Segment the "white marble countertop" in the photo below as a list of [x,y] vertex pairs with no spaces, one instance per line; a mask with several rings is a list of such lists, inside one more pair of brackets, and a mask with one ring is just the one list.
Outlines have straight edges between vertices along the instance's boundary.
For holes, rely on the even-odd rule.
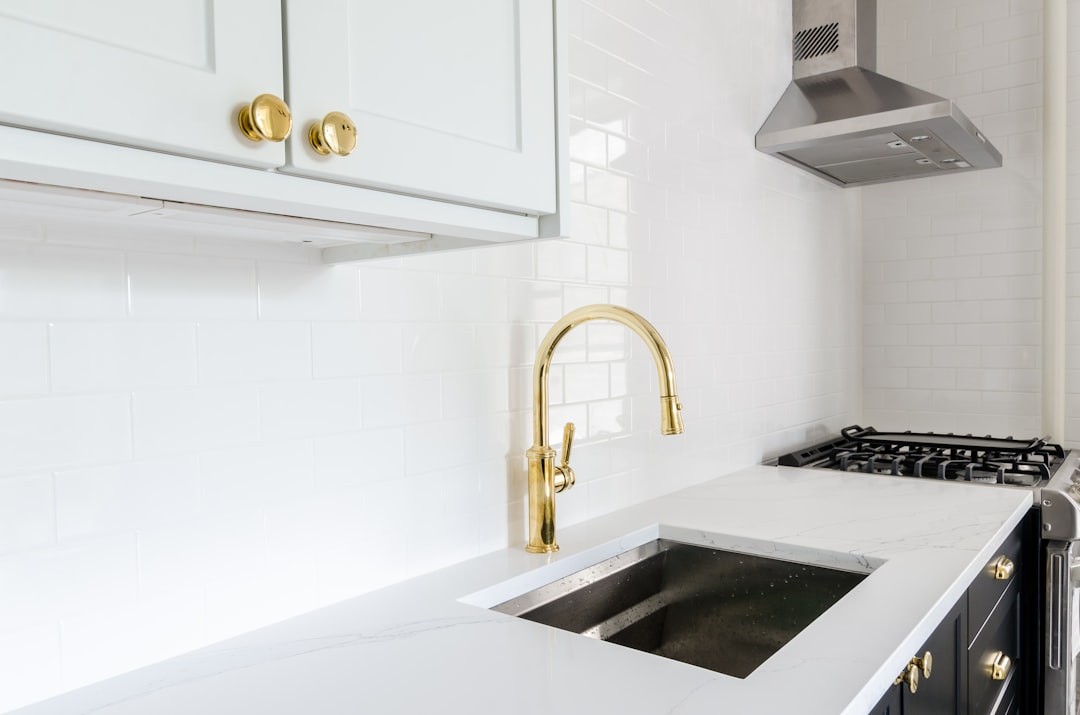
[[[1032,505],[1029,490],[775,467],[755,467],[561,531],[558,555],[531,555],[518,548],[497,552],[241,636],[18,711],[23,714],[178,715],[416,713],[515,713],[540,715],[613,712],[634,715],[718,713],[770,714],[786,712],[865,715]],[[493,612],[486,607],[661,535],[744,551],[872,570],[868,578],[743,680]]]

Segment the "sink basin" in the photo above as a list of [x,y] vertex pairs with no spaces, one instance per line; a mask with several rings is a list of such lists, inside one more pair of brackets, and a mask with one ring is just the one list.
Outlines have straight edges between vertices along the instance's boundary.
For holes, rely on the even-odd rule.
[[496,611],[742,678],[746,677],[864,579],[868,574],[793,562],[667,540],[659,538],[493,607]]

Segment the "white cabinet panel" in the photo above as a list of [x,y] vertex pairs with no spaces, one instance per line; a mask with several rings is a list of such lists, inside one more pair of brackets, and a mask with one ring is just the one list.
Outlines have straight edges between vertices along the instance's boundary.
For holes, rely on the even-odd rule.
[[280,166],[284,161],[283,145],[245,140],[236,126],[236,111],[259,93],[283,94],[281,18],[277,0],[172,0],[166,3],[135,0],[5,0],[0,6],[0,64],[7,69],[0,74],[0,122],[127,145],[260,167]]
[[[297,125],[289,144],[289,172],[350,183],[533,214],[556,212],[554,23],[552,3],[539,0],[292,0],[287,3],[289,101]],[[317,155],[308,144],[306,126],[332,110],[348,113],[358,129],[357,149],[348,157]]]

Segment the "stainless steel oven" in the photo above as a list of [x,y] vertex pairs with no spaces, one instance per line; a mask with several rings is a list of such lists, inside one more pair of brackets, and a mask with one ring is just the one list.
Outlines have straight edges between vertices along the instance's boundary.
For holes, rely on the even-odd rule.
[[1080,700],[1078,674],[1080,667],[1080,506],[1080,473],[1074,451],[1041,491],[1039,505],[1042,510],[1042,534],[1045,556],[1043,670],[1044,713],[1080,714]]
[[1080,538],[1080,450],[1067,451],[1045,438],[1022,440],[964,435],[904,432],[883,433],[871,428],[852,426],[842,430],[840,436],[777,458],[776,463],[786,466],[811,467],[975,483],[1031,491],[1033,508],[1039,510],[1039,543],[1030,543],[1025,550],[1038,577],[1032,579],[1033,600],[1041,606],[1027,615],[1026,624],[1041,635],[1037,650],[1032,643],[1028,703],[1042,702],[1039,711],[1045,715],[1080,715]]

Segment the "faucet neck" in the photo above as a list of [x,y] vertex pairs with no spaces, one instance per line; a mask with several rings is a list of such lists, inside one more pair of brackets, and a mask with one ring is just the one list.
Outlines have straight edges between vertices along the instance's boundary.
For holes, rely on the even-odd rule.
[[534,389],[533,422],[533,447],[548,448],[548,381],[554,350],[565,335],[578,325],[593,320],[609,320],[622,324],[640,336],[649,348],[656,365],[663,409],[663,424],[662,431],[666,434],[674,434],[682,431],[674,369],[668,349],[661,336],[651,324],[637,313],[619,306],[603,304],[597,304],[582,307],[570,312],[552,326],[540,344],[534,365],[533,381]]

